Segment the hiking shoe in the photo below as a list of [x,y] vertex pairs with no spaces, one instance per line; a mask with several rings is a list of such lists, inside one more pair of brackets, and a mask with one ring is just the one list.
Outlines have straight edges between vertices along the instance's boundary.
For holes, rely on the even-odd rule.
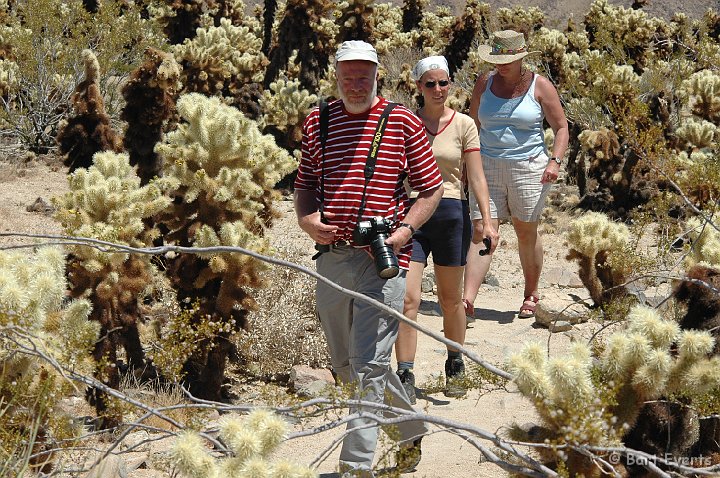
[[421,446],[422,436],[412,442],[412,445],[401,445],[396,454],[396,471],[401,474],[413,472],[417,467],[421,460],[422,453]]
[[445,363],[446,387],[444,393],[445,396],[458,398],[464,396],[467,391],[463,384],[463,380],[465,376],[465,367],[462,357],[457,357],[453,358],[448,358]]
[[403,387],[409,399],[410,404],[416,404],[415,376],[411,369],[403,369],[396,372],[399,377]]

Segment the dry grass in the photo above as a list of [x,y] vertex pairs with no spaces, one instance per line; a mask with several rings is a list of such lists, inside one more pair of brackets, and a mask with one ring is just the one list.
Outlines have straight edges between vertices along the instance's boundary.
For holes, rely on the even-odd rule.
[[[302,364],[322,369],[330,363],[325,339],[319,322],[315,314],[315,279],[291,269],[276,266],[267,272],[266,279],[269,287],[253,292],[259,306],[257,311],[249,315],[250,332],[244,336],[239,347],[241,355],[247,363],[252,363],[252,372],[265,376],[288,373],[292,366]],[[273,255],[295,263],[302,263],[307,260],[307,253],[289,249],[277,252]]]

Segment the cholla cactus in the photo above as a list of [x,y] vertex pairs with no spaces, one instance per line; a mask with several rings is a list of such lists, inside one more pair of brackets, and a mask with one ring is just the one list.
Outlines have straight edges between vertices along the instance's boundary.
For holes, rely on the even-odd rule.
[[[587,189],[602,194],[610,194],[611,189],[615,182],[614,176],[622,169],[623,158],[620,154],[620,145],[617,133],[605,127],[601,127],[597,130],[584,130],[577,137],[584,155],[588,157],[588,163],[587,178],[596,183]],[[602,111],[597,119],[597,110],[593,111],[590,105],[584,105],[589,107],[575,110],[579,112],[595,114],[596,119],[603,120]],[[573,105],[581,106],[578,99]],[[603,198],[610,203],[613,198]]]
[[592,3],[589,11],[585,16],[585,22],[591,47],[606,49],[616,55],[616,60],[633,66],[636,72],[640,72],[652,57],[653,47],[653,37],[666,26],[663,20],[650,17],[643,11],[612,5],[606,0],[597,0]]
[[402,32],[410,32],[418,29],[424,11],[428,9],[429,0],[406,0],[403,2],[402,13]]
[[[117,365],[118,348],[124,348],[128,365],[142,371],[147,365],[137,329],[137,320],[140,315],[140,302],[142,294],[152,287],[156,271],[148,256],[101,252],[91,247],[72,246],[68,272],[72,297],[87,297],[95,306],[90,318],[100,323],[103,338],[97,342],[93,354],[98,364],[99,379],[116,388],[120,381]],[[87,169],[79,169],[69,176],[70,191],[62,197],[52,199],[58,210],[57,217],[67,235],[93,238],[138,247],[149,246],[155,237],[156,231],[147,229],[143,221],[169,206],[169,200],[154,183],[140,188],[140,181],[130,165],[128,155],[109,152],[101,152],[94,155],[94,165]],[[95,397],[95,405],[100,413],[105,413],[107,406],[103,395],[98,392]],[[109,417],[108,426],[115,419]]]
[[588,212],[573,222],[567,236],[570,251],[567,256],[567,260],[577,260],[579,264],[579,274],[583,283],[588,290],[594,302],[599,305],[606,303],[613,298],[624,295],[625,289],[617,286],[624,283],[629,271],[623,267],[623,262],[612,256],[622,256],[630,241],[630,234],[628,228],[623,224],[612,222],[604,214],[593,212]]
[[425,11],[419,26],[420,36],[419,42],[423,49],[423,56],[427,56],[435,54],[444,50],[448,40],[448,33],[455,22],[455,17],[449,8],[444,6],[439,6],[433,11]]
[[19,69],[17,64],[13,61],[5,59],[0,59],[0,97],[8,99],[9,94],[17,88],[19,84]]
[[676,133],[681,142],[680,145],[684,150],[695,151],[715,146],[717,138],[720,138],[720,131],[717,126],[709,121],[690,118],[684,122],[676,129]]
[[185,433],[177,439],[171,453],[171,460],[182,475],[191,478],[259,477],[292,478],[315,478],[318,474],[306,467],[285,461],[269,462],[269,456],[282,441],[288,427],[282,419],[267,411],[257,409],[244,420],[236,416],[228,417],[223,420],[220,426],[219,436],[234,455],[224,458],[216,459],[209,454],[199,436],[192,432]]
[[313,92],[317,91],[319,82],[323,74],[328,67],[330,55],[334,49],[334,38],[338,35],[339,27],[328,18],[335,7],[335,3],[327,0],[316,1],[298,0],[288,0],[277,29],[276,42],[269,54],[270,63],[264,76],[263,83],[266,88],[277,79],[281,72],[288,69],[291,57],[295,54],[295,64],[299,65],[300,69],[298,77],[302,86]]
[[176,118],[175,102],[181,85],[179,79],[182,70],[172,55],[150,47],[145,53],[145,62],[132,72],[127,82],[121,90],[126,103],[120,117],[128,124],[123,142],[129,153],[131,165],[137,165],[138,173],[142,184],[146,184],[159,174],[160,167],[157,155],[154,151],[154,146],[160,139],[163,131],[169,128]]
[[711,207],[720,197],[720,170],[717,166],[717,158],[711,153],[697,151],[689,154],[683,151],[676,156],[672,164],[677,172],[674,179],[676,183],[689,199],[700,208]]
[[[272,188],[282,177],[296,168],[296,161],[275,144],[271,137],[260,134],[256,123],[246,118],[236,109],[223,104],[220,100],[195,93],[181,96],[176,107],[184,121],[156,147],[156,151],[163,159],[162,177],[158,182],[174,196],[173,207],[156,216],[157,223],[170,232],[163,237],[166,242],[186,246],[240,246],[263,254],[269,250],[269,242],[262,236],[274,217],[272,203],[278,195]],[[197,364],[188,367],[188,379],[194,392],[208,398],[219,399],[226,357],[230,350],[228,336],[244,324],[246,311],[254,307],[254,301],[245,288],[261,286],[262,263],[242,254],[208,254],[204,255],[181,255],[168,263],[168,274],[180,299],[197,303],[196,321],[208,321],[221,324],[222,334],[206,340],[202,356],[192,358]]]
[[688,221],[689,235],[691,242],[691,248],[686,260],[686,265],[690,267],[697,264],[718,269],[720,269],[720,233],[714,228],[704,223],[702,219],[697,217],[693,217]]
[[561,32],[557,30],[541,27],[538,31],[533,33],[528,42],[529,44],[528,48],[532,51],[542,51],[548,66],[548,76],[558,83],[564,83],[566,79],[565,75],[568,69],[564,67],[563,62],[566,57],[566,53],[569,42],[567,37]]
[[463,13],[454,23],[450,30],[449,40],[443,54],[448,60],[450,75],[453,76],[466,60],[475,38],[480,34],[487,37],[490,29],[489,25],[490,7],[489,3],[481,3],[477,0],[468,0]]
[[497,18],[501,29],[511,28],[520,31],[531,32],[544,25],[545,15],[539,8],[535,7],[516,6],[512,8],[499,8],[496,13]]
[[688,102],[692,112],[696,115],[705,120],[716,124],[720,123],[720,74],[709,70],[702,70],[692,74],[687,80],[682,83],[679,94]]
[[283,134],[277,136],[284,138],[288,149],[298,148],[302,139],[302,122],[318,100],[317,96],[301,88],[299,80],[280,79],[270,85],[270,91],[265,90],[259,104],[264,112],[262,123],[271,126]]
[[[420,35],[418,30],[404,31],[401,27],[403,20],[403,13],[399,8],[388,4],[376,4],[373,14],[375,25],[375,41],[374,45],[379,55],[383,56],[392,55],[394,51],[411,49],[417,45]],[[381,65],[386,66],[384,60]]]
[[177,62],[184,65],[181,80],[186,92],[199,92],[211,95],[222,94],[229,96],[246,82],[262,82],[262,72],[267,64],[267,60],[261,51],[262,39],[246,26],[234,26],[229,19],[221,18],[218,27],[198,28],[194,38],[174,47],[173,52]]
[[85,68],[85,80],[78,84],[71,98],[74,114],[68,121],[61,125],[57,138],[60,148],[60,152],[67,155],[64,162],[71,173],[79,168],[87,168],[91,166],[93,155],[99,151],[105,151],[122,152],[122,141],[120,137],[111,126],[110,116],[106,113],[103,97],[100,88],[100,69],[98,61],[94,53],[90,50],[83,50],[81,54]]
[[363,40],[374,44],[374,31],[375,27],[373,15],[374,5],[374,0],[345,0],[337,4],[338,16],[337,23],[340,27],[338,38],[338,42],[342,42],[346,40]]
[[[510,370],[520,391],[533,401],[542,421],[541,432],[533,434],[549,444],[617,446],[628,429],[634,426],[641,408],[646,401],[676,393],[699,396],[720,385],[719,363],[717,358],[706,358],[715,341],[707,332],[681,331],[676,322],[662,319],[654,309],[636,306],[628,314],[626,328],[609,336],[601,353],[594,360],[587,345],[580,343],[574,343],[568,356],[546,359],[542,346],[533,343],[509,358]],[[592,460],[575,451],[570,450],[560,454],[571,475],[598,476],[599,471]],[[512,431],[515,438],[533,440],[517,428]],[[545,451],[545,461],[552,462],[559,458]],[[672,343],[677,343],[679,354],[670,354],[670,348]]]
[[[42,247],[30,254],[0,251],[0,399],[3,404],[3,412],[0,416],[0,439],[6,447],[3,456],[3,469],[5,475],[20,476],[28,473],[23,455],[36,454],[29,462],[32,468],[48,471],[52,466],[52,451],[45,451],[56,447],[49,437],[59,440],[72,437],[76,431],[68,424],[72,421],[58,406],[67,382],[35,356],[26,355],[19,345],[41,351],[50,360],[79,373],[86,373],[91,367],[89,352],[98,336],[98,325],[87,320],[92,305],[86,300],[76,300],[63,307],[66,286],[64,254],[58,248]],[[22,442],[31,449],[23,450]]]

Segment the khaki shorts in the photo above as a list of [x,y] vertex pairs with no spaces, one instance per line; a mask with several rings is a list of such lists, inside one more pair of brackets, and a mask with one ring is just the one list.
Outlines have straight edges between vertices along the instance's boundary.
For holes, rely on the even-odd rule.
[[[541,215],[551,184],[541,184],[541,178],[549,160],[548,156],[544,153],[529,160],[513,160],[482,157],[484,170],[489,189],[491,218],[500,220],[512,217],[524,222],[537,222]],[[470,190],[469,197],[471,216],[473,220],[481,219],[482,215],[480,211],[474,194]]]

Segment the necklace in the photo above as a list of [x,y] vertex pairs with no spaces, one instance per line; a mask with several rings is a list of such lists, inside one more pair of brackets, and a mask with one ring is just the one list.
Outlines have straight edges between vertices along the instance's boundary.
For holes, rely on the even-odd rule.
[[512,85],[512,89],[515,90],[523,81],[527,72],[527,69],[523,69],[517,81]]

